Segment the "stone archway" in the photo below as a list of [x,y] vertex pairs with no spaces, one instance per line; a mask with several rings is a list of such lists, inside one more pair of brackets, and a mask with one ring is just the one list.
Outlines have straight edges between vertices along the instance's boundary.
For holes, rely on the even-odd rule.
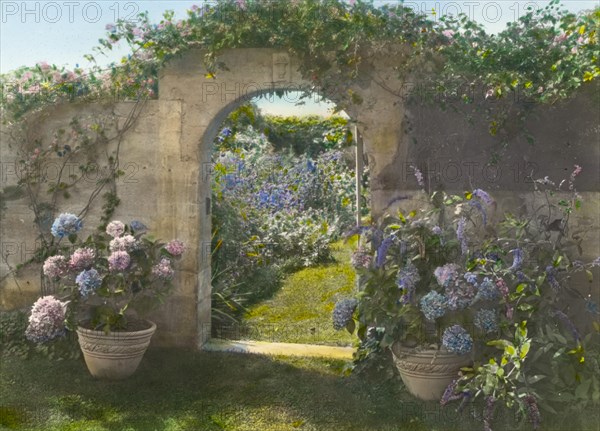
[[[235,49],[223,53],[219,59],[228,68],[211,77],[202,65],[202,51],[192,51],[173,61],[162,71],[159,78],[160,136],[159,157],[162,174],[157,197],[159,204],[157,218],[161,235],[177,235],[198,246],[189,256],[180,281],[181,287],[173,301],[179,315],[176,334],[164,334],[166,344],[177,344],[194,334],[195,344],[200,348],[210,337],[211,305],[211,284],[210,246],[211,242],[210,185],[212,143],[218,132],[218,127],[230,112],[242,102],[262,93],[280,90],[313,90],[312,83],[302,78],[298,70],[299,63],[287,53],[271,49]],[[360,91],[364,101],[362,107],[351,107],[346,111],[360,126],[371,167],[371,175],[374,180],[372,210],[376,213],[389,198],[389,193],[379,187],[378,173],[397,156],[402,130],[402,110],[397,98],[382,87],[367,81],[362,83]],[[326,94],[329,99],[336,101],[336,94]],[[192,310],[190,302],[193,298],[196,305]]]

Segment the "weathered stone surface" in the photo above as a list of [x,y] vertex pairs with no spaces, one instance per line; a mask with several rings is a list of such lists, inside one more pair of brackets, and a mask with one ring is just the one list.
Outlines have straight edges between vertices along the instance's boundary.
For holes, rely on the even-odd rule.
[[[149,317],[159,325],[152,345],[201,346],[210,336],[210,242],[211,238],[210,193],[212,143],[227,115],[244,101],[277,89],[311,89],[313,85],[299,75],[297,61],[284,52],[270,49],[239,49],[223,53],[220,59],[229,68],[209,78],[202,62],[202,51],[192,51],[173,61],[160,72],[158,100],[148,101],[134,126],[125,136],[121,147],[120,166],[126,173],[117,183],[121,204],[113,218],[128,222],[135,219],[145,222],[158,238],[181,238],[188,246],[174,294],[159,311]],[[517,210],[527,203],[525,177],[534,162],[537,166],[535,174],[568,176],[574,162],[584,166],[580,184],[587,204],[576,217],[575,224],[586,230],[586,257],[599,256],[599,149],[598,105],[585,94],[551,108],[537,108],[527,124],[536,141],[532,147],[520,137],[510,142],[499,163],[501,174],[497,179],[487,164],[495,140],[488,135],[485,122],[479,117],[470,126],[462,116],[419,104],[405,105],[402,95],[411,85],[399,78],[395,67],[398,59],[383,56],[369,60],[352,88],[344,88],[361,94],[362,104],[348,107],[346,111],[358,125],[364,140],[371,178],[372,209],[375,216],[382,215],[391,200],[399,196],[411,197],[401,205],[422,205],[409,164],[431,168],[433,180],[438,177],[446,189],[460,191],[473,185],[498,193],[499,207]],[[36,232],[26,198],[9,202],[0,224],[3,260],[0,264],[0,305],[3,310],[31,304],[40,291],[39,267],[29,269],[15,278],[8,276],[9,268],[26,261],[35,248]],[[114,112],[124,121],[134,104],[121,102],[111,104],[64,104],[45,111],[31,125],[31,134],[47,144],[56,130],[67,127],[72,117],[92,118],[101,114]],[[9,147],[3,136],[0,151],[1,160],[0,187],[17,184],[18,176],[14,162],[18,159],[17,148]],[[96,179],[90,178],[73,193],[72,198],[61,203],[60,212],[80,212]],[[86,221],[85,235],[97,226],[101,201],[96,201]],[[337,94],[327,94],[335,102]]]

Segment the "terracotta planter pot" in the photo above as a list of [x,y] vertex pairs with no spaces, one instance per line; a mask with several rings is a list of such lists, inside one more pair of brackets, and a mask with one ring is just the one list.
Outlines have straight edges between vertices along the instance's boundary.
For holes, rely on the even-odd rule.
[[398,343],[393,343],[392,350],[394,362],[408,391],[413,395],[423,400],[439,400],[445,389],[458,374],[459,369],[469,365],[473,362],[471,354],[459,355],[442,350],[420,350],[405,347]]
[[92,330],[80,327],[77,330],[79,344],[89,371],[95,378],[114,380],[125,379],[135,372],[150,342],[152,336],[156,330],[156,324],[148,321],[151,327],[143,330],[127,332],[112,332],[107,335],[102,331]]

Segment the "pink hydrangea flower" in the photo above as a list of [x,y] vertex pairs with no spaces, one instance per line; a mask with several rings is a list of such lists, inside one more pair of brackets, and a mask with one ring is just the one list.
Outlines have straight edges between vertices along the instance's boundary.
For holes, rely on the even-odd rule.
[[114,238],[119,237],[123,234],[125,229],[125,225],[122,222],[118,221],[113,221],[108,224],[106,229],[106,233]]
[[28,339],[34,342],[39,343],[47,341],[62,335],[65,333],[65,324],[64,326],[65,316],[66,304],[49,295],[38,299],[33,305],[29,319],[29,324],[26,330],[25,334]]
[[68,263],[66,258],[60,254],[56,256],[52,256],[46,259],[43,266],[43,273],[48,277],[52,278],[56,278],[64,276],[68,270]]
[[114,272],[115,271],[121,271],[125,270],[129,266],[131,259],[129,255],[126,251],[114,251],[108,258],[109,266],[109,270]]
[[152,274],[160,278],[165,279],[171,279],[174,274],[174,270],[172,269],[170,260],[166,258],[162,258],[160,262],[152,267]]
[[90,267],[93,263],[96,257],[95,252],[93,249],[87,247],[83,248],[78,248],[72,255],[69,262],[70,267],[78,270],[82,270]]
[[178,240],[173,240],[166,244],[165,248],[171,255],[176,256],[180,256],[185,250],[185,246],[183,242]]
[[128,234],[121,237],[117,237],[110,241],[109,245],[110,251],[130,251],[136,247],[137,241],[134,236]]

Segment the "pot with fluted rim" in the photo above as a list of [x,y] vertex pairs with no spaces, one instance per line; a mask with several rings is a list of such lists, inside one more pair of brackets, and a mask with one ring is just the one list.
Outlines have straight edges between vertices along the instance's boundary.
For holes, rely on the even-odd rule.
[[88,329],[81,326],[77,327],[78,340],[89,372],[96,378],[110,380],[120,380],[131,376],[137,369],[150,343],[151,338],[156,330],[156,324],[150,321],[143,321],[144,329],[128,331],[113,331],[107,334],[102,331]]
[[460,368],[468,366],[472,363],[472,354],[459,355],[442,349],[424,348],[412,348],[404,346],[399,342],[392,344],[392,350],[394,362],[407,389],[411,394],[422,400],[439,400],[445,389],[458,375]]

